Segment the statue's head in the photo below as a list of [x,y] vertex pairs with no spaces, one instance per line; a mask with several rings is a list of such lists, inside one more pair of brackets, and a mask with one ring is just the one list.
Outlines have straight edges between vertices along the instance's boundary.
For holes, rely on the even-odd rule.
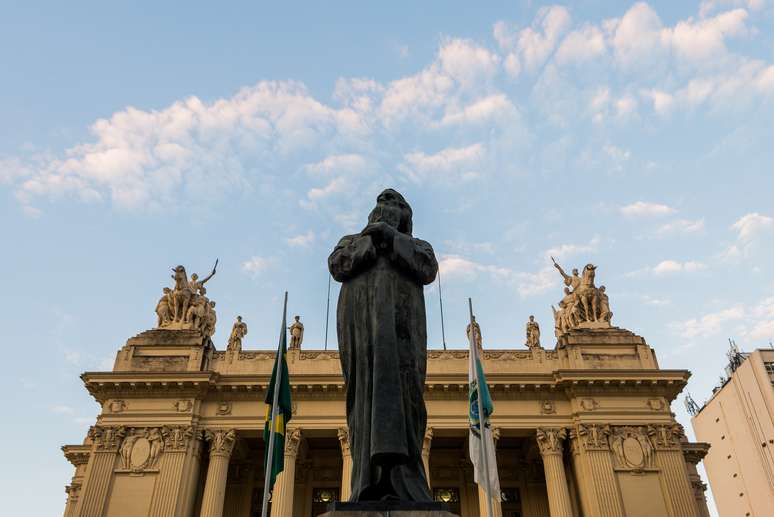
[[237,321],[241,323],[242,322],[242,318],[241,315],[239,316],[237,316]]
[[164,287],[163,290],[163,291],[165,294],[169,294],[171,291],[172,290],[168,287]]
[[210,301],[210,306],[214,308],[216,306],[216,302],[214,301]]
[[530,315],[529,317],[529,321],[532,322],[534,322],[534,315]]
[[565,287],[564,289],[564,293],[567,295],[571,294],[570,293],[570,291],[569,287]]
[[184,266],[180,265],[179,265],[172,269],[174,273],[179,274],[185,274],[185,270]]
[[298,315],[294,316],[295,321],[297,321],[297,323],[300,319],[300,317],[301,316]]
[[584,270],[592,271],[593,272],[596,268],[597,267],[590,263],[584,267]]
[[603,285],[599,287],[599,291],[602,293],[604,293],[606,291],[606,287]]
[[572,273],[572,274],[576,276],[580,273],[579,272],[577,268],[573,268]]
[[194,282],[198,279],[198,275],[197,273],[193,273],[191,276],[191,278]]
[[412,210],[402,195],[393,189],[386,189],[377,196],[377,202],[376,206],[371,212],[368,219],[369,224],[379,222],[383,222],[395,228],[401,233],[412,234]]

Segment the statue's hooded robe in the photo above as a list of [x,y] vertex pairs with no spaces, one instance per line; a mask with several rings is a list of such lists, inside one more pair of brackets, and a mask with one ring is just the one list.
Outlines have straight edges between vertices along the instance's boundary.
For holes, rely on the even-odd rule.
[[[398,497],[403,500],[432,501],[424,470],[421,454],[427,418],[423,395],[426,370],[426,322],[423,286],[434,281],[438,267],[431,244],[412,236],[412,212],[404,197],[389,188],[379,195],[376,207],[369,217],[369,224],[392,219],[390,226],[397,227],[391,246],[363,232],[343,237],[329,257],[329,269],[334,278],[342,283],[337,310],[337,327],[340,356],[347,389],[346,406],[350,445],[353,462],[351,502]],[[384,211],[392,211],[392,216],[400,209],[400,220],[384,216]]]

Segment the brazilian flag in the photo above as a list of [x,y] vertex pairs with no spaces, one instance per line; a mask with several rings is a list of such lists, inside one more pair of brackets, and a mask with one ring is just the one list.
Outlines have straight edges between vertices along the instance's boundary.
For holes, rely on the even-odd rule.
[[[264,451],[264,472],[270,473],[269,490],[273,488],[277,475],[284,470],[284,451],[286,427],[292,416],[291,397],[288,368],[286,358],[287,349],[286,334],[286,312],[284,310],[282,328],[277,355],[273,369],[270,383],[265,398],[266,412],[263,436],[265,446]],[[267,465],[270,437],[270,429],[275,387],[278,373],[280,377],[279,393],[277,398],[278,404],[276,418],[274,423],[275,431],[272,460],[272,465]]]

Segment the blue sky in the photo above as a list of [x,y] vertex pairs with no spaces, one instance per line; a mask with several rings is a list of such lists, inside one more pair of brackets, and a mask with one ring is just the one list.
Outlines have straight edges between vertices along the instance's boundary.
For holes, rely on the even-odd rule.
[[[721,375],[729,336],[745,349],[767,346],[774,335],[774,275],[770,267],[774,229],[771,120],[774,113],[774,8],[762,0],[630,3],[587,1],[553,5],[530,2],[337,3],[213,4],[204,2],[107,4],[98,2],[3,4],[0,19],[0,223],[7,243],[0,259],[5,295],[1,299],[6,372],[0,381],[13,425],[2,430],[15,477],[2,479],[12,507],[31,516],[60,513],[72,470],[59,451],[60,444],[80,442],[98,409],[78,380],[80,371],[106,368],[127,338],[153,326],[155,304],[175,264],[203,274],[220,258],[219,274],[207,285],[220,314],[215,343],[223,348],[233,318],[241,313],[250,327],[247,348],[268,348],[274,345],[282,291],[289,290],[290,310],[306,324],[305,346],[323,346],[328,254],[340,235],[361,228],[378,192],[387,185],[402,191],[414,208],[415,234],[431,242],[441,260],[447,340],[451,347],[464,347],[466,297],[471,296],[488,347],[522,347],[526,317],[535,313],[550,347],[551,307],[561,296],[560,278],[549,265],[552,254],[567,268],[597,263],[597,280],[608,287],[615,324],[643,335],[656,350],[662,367],[691,369],[690,392],[701,403]],[[436,286],[427,290],[430,347],[441,346]],[[679,400],[673,410],[690,431],[690,424]]]

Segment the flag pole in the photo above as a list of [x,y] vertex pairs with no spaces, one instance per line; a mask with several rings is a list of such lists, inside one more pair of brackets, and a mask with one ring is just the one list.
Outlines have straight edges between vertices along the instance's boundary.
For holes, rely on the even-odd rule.
[[469,340],[470,344],[470,353],[473,354],[473,365],[475,369],[477,392],[479,420],[480,447],[484,476],[485,488],[484,492],[487,504],[487,517],[493,517],[493,508],[489,470],[486,431],[486,417],[483,405],[481,382],[478,365],[478,351],[475,342],[475,330],[473,323],[472,298],[469,298],[470,334]]
[[326,314],[324,350],[327,350],[328,340],[329,312],[330,314],[330,299],[331,279],[331,275],[329,272],[328,278],[327,301],[326,310]]
[[281,359],[283,335],[286,329],[287,304],[288,294],[286,290],[284,297],[283,317],[282,322],[279,340],[277,355],[275,362],[277,366],[276,371],[270,422],[270,434],[267,459],[264,471],[265,478],[262,505],[262,517],[267,517],[269,493],[269,487],[271,479],[271,471],[273,463],[273,458],[275,435],[275,422],[277,415],[278,403],[278,399],[283,368]]
[[443,350],[447,350],[447,347],[445,339],[445,333],[444,320],[443,307],[441,285],[441,278],[440,267],[437,274],[439,296],[440,314],[442,333],[442,338]]

